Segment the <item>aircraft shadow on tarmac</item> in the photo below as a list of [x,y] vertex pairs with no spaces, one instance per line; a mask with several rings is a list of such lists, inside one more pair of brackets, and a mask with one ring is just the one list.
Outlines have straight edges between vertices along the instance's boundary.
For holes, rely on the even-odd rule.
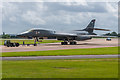
[[81,44],[75,44],[78,45],[101,45],[99,44],[88,43],[83,43]]

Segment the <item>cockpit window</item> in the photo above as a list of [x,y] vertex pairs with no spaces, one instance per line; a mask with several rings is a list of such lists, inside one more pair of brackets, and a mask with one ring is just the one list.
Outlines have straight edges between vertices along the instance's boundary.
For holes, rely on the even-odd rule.
[[32,32],[34,32],[34,30],[29,31]]

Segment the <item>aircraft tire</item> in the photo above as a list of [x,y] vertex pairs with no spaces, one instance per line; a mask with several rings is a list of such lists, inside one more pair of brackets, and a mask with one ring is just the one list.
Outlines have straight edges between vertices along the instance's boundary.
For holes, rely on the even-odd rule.
[[74,42],[75,46],[77,43],[78,42]]
[[27,46],[30,46],[30,44],[27,44]]
[[66,45],[68,45],[68,43],[66,42],[63,43]]
[[7,47],[10,47],[8,44]]
[[61,42],[61,45],[64,45],[64,42]]
[[70,45],[73,45],[73,42],[70,42]]
[[10,47],[14,47],[14,43],[10,43]]
[[18,47],[19,45],[19,43],[15,43],[15,46]]
[[65,42],[61,42],[61,45],[67,45],[69,43]]
[[34,46],[37,46],[37,44],[34,44]]
[[76,42],[72,41],[74,42],[70,42],[70,45],[76,45],[78,43]]
[[12,47],[15,47],[15,43],[13,43]]

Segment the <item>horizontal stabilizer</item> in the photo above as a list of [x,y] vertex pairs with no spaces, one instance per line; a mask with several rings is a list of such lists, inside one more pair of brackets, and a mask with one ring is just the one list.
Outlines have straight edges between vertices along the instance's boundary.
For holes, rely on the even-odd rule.
[[[90,29],[96,30],[107,31],[111,31],[109,29],[105,29],[95,28],[89,28]],[[86,29],[80,30],[73,30],[76,31],[88,31],[88,28]]]
[[109,36],[97,35],[84,35],[82,36],[87,36],[95,38],[117,38],[117,36]]
[[94,28],[94,30],[98,30],[107,31],[111,31],[107,29],[106,29]]

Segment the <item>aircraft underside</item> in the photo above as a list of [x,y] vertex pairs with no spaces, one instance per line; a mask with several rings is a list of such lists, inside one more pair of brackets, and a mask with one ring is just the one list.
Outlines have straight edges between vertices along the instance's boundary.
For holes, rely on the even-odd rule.
[[[75,41],[83,41],[93,39],[90,37],[55,37],[57,38],[53,38],[64,42],[61,42],[61,45],[69,45],[67,44],[72,45],[76,45],[78,43]],[[36,42],[40,42],[42,41],[38,39],[46,39],[43,37],[34,37],[34,41],[36,45]],[[46,38],[47,40],[47,37]]]

